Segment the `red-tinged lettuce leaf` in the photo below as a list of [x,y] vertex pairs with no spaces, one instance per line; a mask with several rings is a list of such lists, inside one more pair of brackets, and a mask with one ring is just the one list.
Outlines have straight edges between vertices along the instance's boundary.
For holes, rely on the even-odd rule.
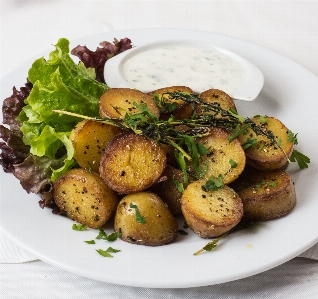
[[46,207],[51,208],[54,214],[59,214],[61,213],[59,209],[55,203],[53,196],[53,184],[50,178],[52,174],[52,170],[63,166],[63,159],[58,160],[58,159],[53,160],[46,157],[38,157],[31,154],[25,159],[22,163],[14,165],[14,176],[19,180],[22,187],[29,193],[41,194],[41,199],[39,202],[40,207],[42,208]]
[[5,141],[0,143],[0,147],[1,151],[0,156],[0,164],[3,168],[5,172],[9,172],[10,173],[15,171],[13,165],[19,163],[23,162],[26,157],[27,157],[29,153],[30,147],[24,144],[20,135],[10,130],[2,125],[0,125],[0,138]]
[[2,142],[0,142],[0,164],[3,168],[5,172],[14,172],[13,164],[22,163],[29,153],[30,147],[24,144],[22,140],[22,133],[20,129],[22,122],[17,119],[18,116],[22,109],[25,105],[24,101],[28,96],[32,88],[32,84],[28,80],[24,87],[21,87],[19,91],[14,86],[12,95],[4,100],[2,107],[3,119],[3,123],[9,126],[10,129],[0,124],[0,139],[2,139]]
[[100,43],[101,47],[99,47],[94,51],[89,50],[86,46],[81,46],[79,45],[72,50],[71,53],[79,58],[84,64],[88,68],[94,68],[96,73],[96,79],[97,81],[105,83],[104,74],[103,74],[105,62],[112,57],[125,51],[132,48],[131,40],[129,38],[125,38],[118,41],[116,38],[113,43],[108,42],[104,41]]
[[50,179],[52,171],[52,169],[57,169],[63,165],[63,160],[53,160],[48,158],[44,156],[40,157],[33,155],[29,155],[22,163],[14,165],[14,176],[19,180],[22,187],[29,193],[33,193],[38,194],[47,191],[51,189],[52,183]]
[[31,82],[27,81],[25,85],[25,87],[21,87],[20,90],[17,90],[16,87],[13,87],[13,93],[10,97],[6,98],[3,102],[2,108],[3,120],[3,124],[5,124],[9,125],[11,131],[13,131],[21,135],[20,128],[22,124],[21,122],[17,120],[17,118],[20,113],[22,109],[26,104],[24,102],[25,100],[28,96],[33,86]]

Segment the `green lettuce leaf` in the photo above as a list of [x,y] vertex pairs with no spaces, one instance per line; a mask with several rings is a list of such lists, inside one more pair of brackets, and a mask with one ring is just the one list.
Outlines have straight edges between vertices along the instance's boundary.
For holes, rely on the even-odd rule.
[[[99,82],[95,80],[95,70],[87,68],[81,63],[77,65],[69,55],[69,41],[62,37],[55,46],[55,50],[50,53],[48,61],[42,58],[36,60],[32,65],[28,73],[28,78],[33,85],[31,92],[25,101],[26,105],[22,110],[19,116],[19,120],[23,122],[21,129],[23,136],[23,141],[26,145],[30,145],[30,154],[40,157],[46,157],[52,160],[63,161],[63,164],[59,163],[52,163],[52,165],[60,165],[57,169],[52,168],[50,172],[52,181],[56,180],[59,176],[74,166],[75,163],[72,158],[74,151],[72,144],[68,138],[70,132],[81,119],[53,112],[53,110],[64,110],[93,117],[99,115],[98,108],[100,96],[108,89],[107,85]],[[60,156],[61,151],[65,156]]]

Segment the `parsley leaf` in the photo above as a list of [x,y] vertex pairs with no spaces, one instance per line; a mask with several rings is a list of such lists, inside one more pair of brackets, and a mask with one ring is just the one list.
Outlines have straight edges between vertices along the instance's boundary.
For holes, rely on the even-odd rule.
[[293,162],[297,162],[300,169],[303,169],[308,168],[308,164],[310,163],[310,158],[305,155],[294,149],[290,158],[290,161]]
[[183,193],[184,191],[184,187],[183,183],[175,179],[172,180],[173,183],[176,187],[179,192]]
[[213,177],[208,180],[205,185],[202,186],[202,189],[207,192],[210,191],[215,191],[223,187],[224,185],[222,181],[224,176],[220,175],[216,178],[213,178]]
[[110,241],[110,242],[114,241],[119,237],[121,236],[121,233],[117,232],[115,232],[109,235],[107,235],[105,231],[99,226],[98,225],[99,232],[98,237],[97,235],[96,239],[101,239],[106,241]]
[[86,226],[82,224],[73,224],[72,227],[73,230],[82,231],[83,231],[87,230],[87,226]]
[[251,125],[252,124],[248,123],[241,127],[238,126],[229,137],[229,142],[231,142],[240,135],[245,133],[246,131]]
[[229,162],[231,166],[231,168],[236,168],[238,164],[233,160],[231,159],[230,158]]
[[120,250],[112,248],[112,247],[107,248],[109,249],[104,250],[100,249],[96,249],[96,250],[101,256],[106,257],[113,257],[113,255],[109,254],[111,253],[109,252],[114,253],[120,252]]
[[252,139],[248,137],[244,144],[242,146],[244,150],[250,147],[254,147],[257,143],[258,141],[256,139]]
[[289,142],[293,142],[296,146],[298,144],[298,140],[297,137],[298,133],[296,134],[295,135],[292,131],[289,130],[288,129],[287,134],[289,138],[287,141]]
[[95,241],[93,240],[87,240],[89,241],[84,241],[85,243],[90,244],[95,244]]
[[201,249],[194,253],[194,255],[197,255],[204,251],[210,251],[216,247],[217,247],[218,242],[224,237],[227,235],[228,235],[229,232],[227,232],[223,234],[217,238],[212,241],[208,243]]
[[136,222],[142,224],[146,224],[146,221],[144,217],[140,215],[140,214],[139,210],[137,206],[131,203],[130,203],[129,207],[135,209],[136,218]]

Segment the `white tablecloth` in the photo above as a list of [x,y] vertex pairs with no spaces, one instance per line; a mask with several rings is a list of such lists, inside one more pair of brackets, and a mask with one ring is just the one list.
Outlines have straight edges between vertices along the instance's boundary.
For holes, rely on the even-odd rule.
[[[162,1],[157,0],[137,1],[108,0],[104,1],[90,0],[85,1],[15,0],[0,0],[1,35],[0,74],[1,79],[27,59],[45,50],[60,37],[73,39],[87,35],[117,30],[140,28],[179,28],[209,31],[246,40],[271,49],[291,59],[318,76],[318,64],[316,56],[318,52],[318,1],[270,1],[258,0],[252,1],[204,0],[180,1],[176,0]],[[0,233],[0,298],[318,298],[318,245],[313,247],[299,257],[266,272],[233,282],[197,288],[179,289],[151,289],[120,286],[90,280],[53,267],[39,260],[15,245]]]

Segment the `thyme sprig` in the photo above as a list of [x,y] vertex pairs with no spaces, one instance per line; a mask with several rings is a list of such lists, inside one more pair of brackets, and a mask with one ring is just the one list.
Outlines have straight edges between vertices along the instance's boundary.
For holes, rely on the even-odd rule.
[[54,110],[55,112],[85,119],[92,120],[119,127],[126,131],[130,131],[140,135],[148,137],[159,143],[171,144],[175,149],[176,156],[181,168],[184,172],[186,181],[186,172],[184,159],[192,160],[194,168],[199,171],[198,166],[198,156],[202,155],[202,149],[196,146],[195,138],[202,137],[210,134],[210,127],[223,128],[231,133],[229,140],[230,142],[249,128],[253,130],[256,134],[265,136],[269,141],[270,145],[275,145],[284,152],[280,145],[276,140],[274,134],[269,130],[264,127],[258,125],[249,118],[238,115],[236,111],[222,109],[218,103],[205,103],[199,95],[182,92],[168,92],[162,95],[166,95],[173,103],[173,100],[181,100],[194,106],[199,105],[203,112],[202,114],[198,114],[194,113],[190,118],[178,120],[172,116],[167,120],[161,120],[149,110],[148,106],[144,103],[141,104],[133,103],[141,112],[134,114],[126,113],[122,119],[116,118],[112,118],[90,117],[70,112],[58,110]]

